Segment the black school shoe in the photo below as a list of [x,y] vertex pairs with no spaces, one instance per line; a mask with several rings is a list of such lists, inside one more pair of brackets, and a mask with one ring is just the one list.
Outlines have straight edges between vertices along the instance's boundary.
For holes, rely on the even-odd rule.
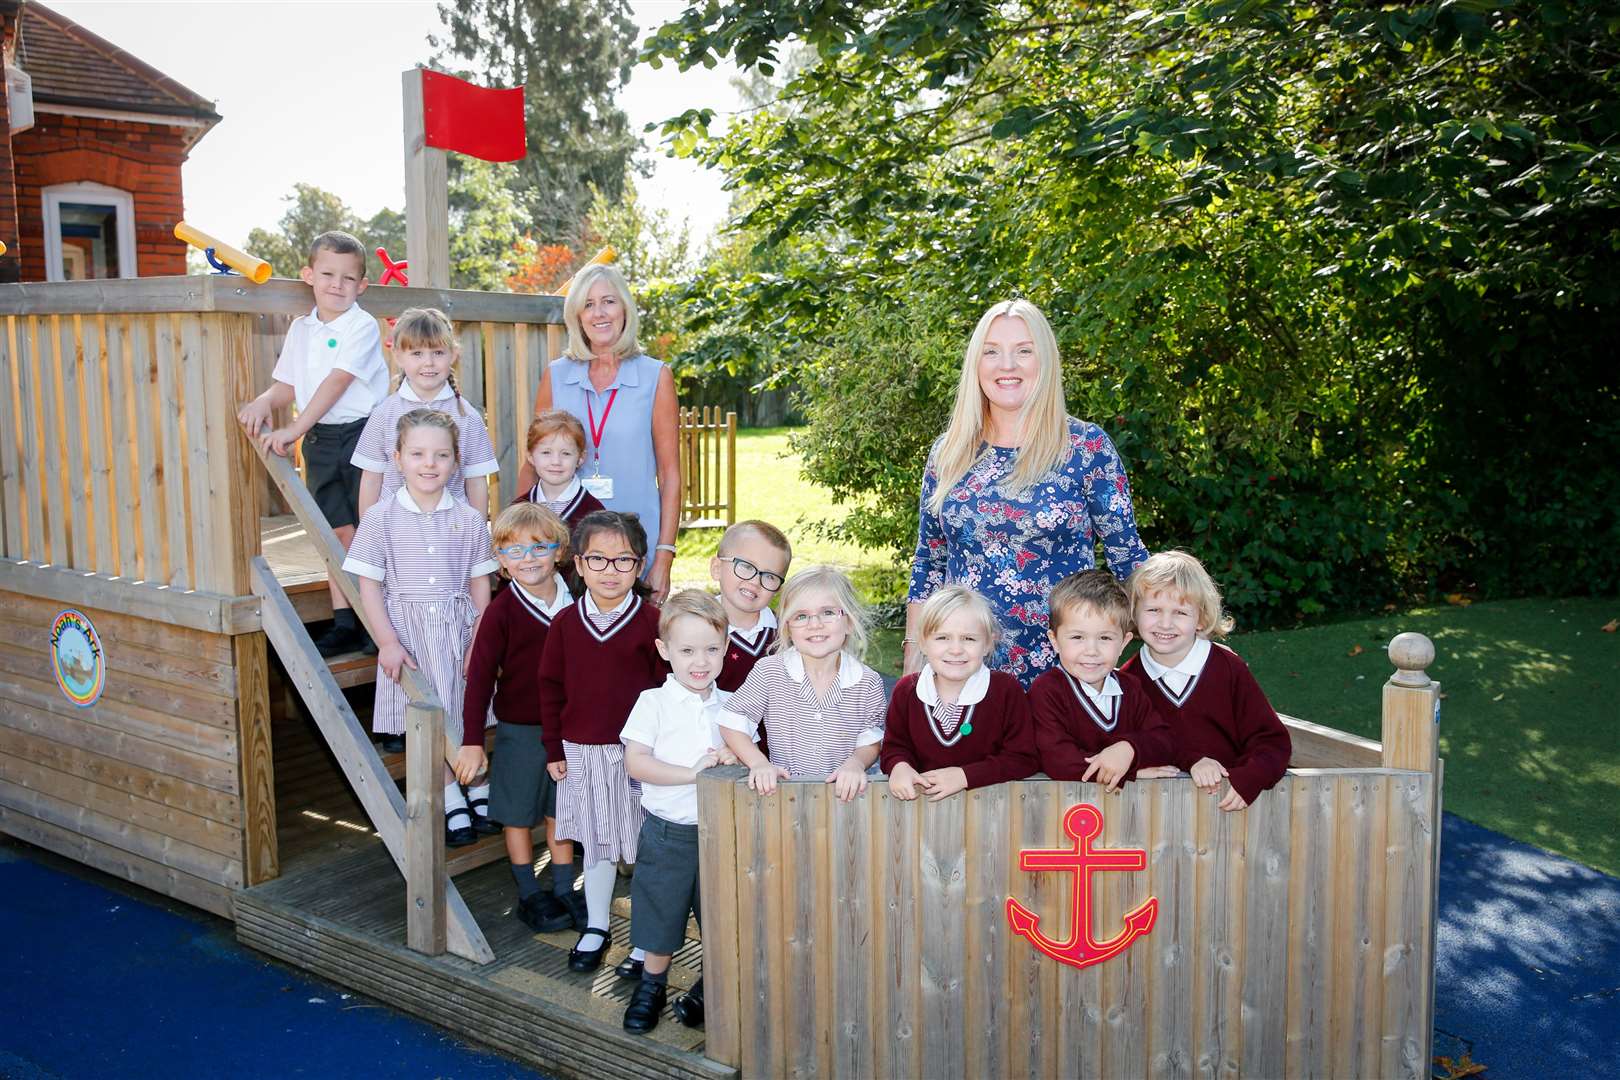
[[[478,839],[477,834],[470,824],[471,812],[464,807],[448,811],[446,815],[446,846],[454,848],[468,846],[476,843]],[[469,823],[457,827],[450,824],[459,819]]]
[[667,1000],[667,984],[643,980],[636,986],[624,1015],[623,1026],[626,1031],[642,1034],[654,1031]]
[[487,836],[500,834],[503,830],[503,826],[489,817],[488,812],[488,800],[480,798],[468,801],[473,814],[473,826],[478,835]]
[[569,967],[571,971],[583,973],[595,971],[599,968],[610,942],[608,930],[588,927],[582,934],[596,934],[602,937],[602,944],[594,950],[584,950],[576,946],[569,951]]
[[356,616],[352,615],[352,609],[339,609],[340,613],[335,615],[333,623],[314,643],[320,655],[326,658],[359,651],[370,642],[370,638],[361,627]]
[[583,934],[588,926],[588,909],[582,893],[576,891],[572,891],[563,896],[554,896],[570,914],[572,927]]
[[614,969],[614,974],[621,979],[638,982],[642,980],[644,961],[627,958]]
[[402,734],[389,734],[383,736],[379,744],[383,752],[390,754],[404,753],[406,749],[406,737]]
[[515,911],[518,918],[535,933],[552,933],[570,928],[573,924],[573,913],[553,895],[542,892],[521,901]]
[[685,1026],[690,1028],[701,1027],[704,1022],[704,1006],[702,977],[700,977],[687,992],[672,1003],[671,1010],[679,1021]]

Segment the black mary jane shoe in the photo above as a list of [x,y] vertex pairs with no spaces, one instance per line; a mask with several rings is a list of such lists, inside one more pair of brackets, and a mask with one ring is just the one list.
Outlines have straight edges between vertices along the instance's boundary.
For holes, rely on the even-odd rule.
[[671,1010],[679,1021],[688,1028],[702,1027],[704,1023],[704,1002],[701,976],[686,993],[675,999],[671,1006]]
[[602,937],[602,944],[594,950],[584,950],[576,946],[570,950],[568,964],[571,971],[582,973],[592,972],[600,967],[610,942],[609,932],[605,929],[587,928],[582,937],[593,933]]
[[491,819],[488,814],[488,799],[474,799],[469,801],[469,806],[473,813],[473,827],[480,836],[488,836],[500,834],[503,830],[502,824]]
[[628,958],[614,968],[614,974],[621,979],[638,982],[642,980],[644,961]]
[[633,991],[623,1019],[623,1026],[626,1031],[641,1034],[651,1032],[656,1026],[667,999],[667,984],[642,980]]
[[[451,848],[468,846],[476,843],[478,839],[477,834],[470,824],[471,814],[465,807],[446,812],[446,846]],[[450,824],[458,819],[467,821],[468,824],[457,826]]]

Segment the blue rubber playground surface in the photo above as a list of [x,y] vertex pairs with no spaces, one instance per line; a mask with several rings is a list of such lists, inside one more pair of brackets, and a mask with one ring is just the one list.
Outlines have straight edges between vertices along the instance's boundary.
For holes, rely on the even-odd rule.
[[[121,1076],[479,1078],[537,1077],[541,1074],[369,1000],[299,974],[236,945],[230,925],[9,841],[0,840],[0,929],[9,961],[0,996],[0,1076],[22,1080]],[[1620,881],[1449,815],[1444,820],[1438,933],[1435,1055],[1484,1063],[1486,1079],[1620,1076]]]

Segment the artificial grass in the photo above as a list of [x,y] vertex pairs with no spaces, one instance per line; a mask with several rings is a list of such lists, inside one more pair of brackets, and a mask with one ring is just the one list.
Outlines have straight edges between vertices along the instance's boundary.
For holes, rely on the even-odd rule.
[[1419,631],[1435,642],[1436,659],[1428,674],[1442,684],[1441,753],[1445,761],[1444,808],[1474,822],[1620,877],[1620,635],[1601,628],[1620,615],[1620,598],[1516,600],[1422,608],[1369,618],[1291,630],[1235,634],[1228,643],[1247,661],[1278,711],[1376,739],[1380,736],[1381,687],[1393,670],[1384,648],[1399,631]]
[[[1444,808],[1482,825],[1620,877],[1620,635],[1601,628],[1620,614],[1620,599],[1509,600],[1423,608],[1297,629],[1235,634],[1229,643],[1248,662],[1278,711],[1376,739],[1380,734],[1381,687],[1392,671],[1384,650],[1390,638],[1406,629],[1423,633],[1435,641],[1437,656],[1429,674],[1442,683],[1441,752],[1446,761]],[[783,527],[794,544],[794,567],[828,562],[848,570],[864,595],[891,595],[900,570],[885,554],[815,536],[809,526],[838,519],[844,513],[827,492],[801,477],[798,458],[787,447],[787,428],[738,432],[738,519],[759,517]],[[709,585],[708,562],[718,545],[719,529],[683,533],[672,577],[677,587]],[[873,635],[866,662],[885,675],[899,674],[901,629],[880,627]]]

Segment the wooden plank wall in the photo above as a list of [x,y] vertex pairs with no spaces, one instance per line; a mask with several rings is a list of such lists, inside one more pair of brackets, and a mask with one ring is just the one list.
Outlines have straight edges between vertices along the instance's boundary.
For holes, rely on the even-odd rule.
[[62,694],[55,681],[49,644],[51,625],[62,603],[0,590],[0,699],[0,830],[189,903],[229,917],[232,892],[243,887],[248,814],[244,809],[244,758],[239,711],[238,695],[262,696],[262,636],[215,634],[85,606],[104,644],[106,687],[96,704],[79,709]]
[[[774,797],[758,798],[726,770],[714,770],[701,781],[705,961],[711,980],[707,1054],[748,1076],[1153,1075],[1412,1077],[1427,1075],[1436,777],[1423,771],[1295,770],[1245,812],[1225,815],[1184,780],[1138,782],[1111,796],[1092,785],[1035,780],[993,787],[934,804],[896,800],[878,783],[851,805],[837,804],[828,785],[788,783]],[[1017,867],[1020,848],[1068,848],[1063,813],[1082,800],[1104,809],[1103,847],[1144,848],[1146,871],[1093,873],[1097,939],[1114,936],[1123,914],[1154,895],[1160,907],[1154,929],[1119,957],[1081,971],[1049,959],[1008,930],[1004,905],[1009,894],[1041,916],[1039,930],[1057,941],[1067,937],[1069,873],[1027,873]]]

